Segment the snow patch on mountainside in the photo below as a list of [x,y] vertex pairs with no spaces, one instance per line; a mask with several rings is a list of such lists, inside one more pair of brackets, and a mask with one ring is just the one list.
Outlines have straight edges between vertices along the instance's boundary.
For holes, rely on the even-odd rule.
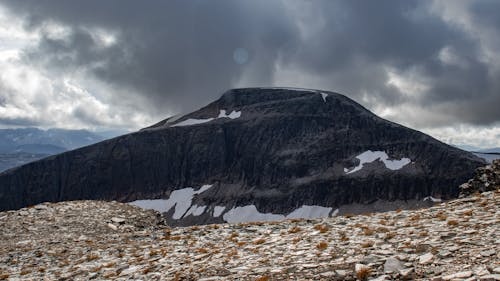
[[248,205],[246,206],[233,208],[227,212],[223,215],[223,219],[227,222],[232,223],[239,223],[261,221],[275,221],[282,220],[286,217],[283,215],[268,213],[260,213],[257,209],[255,205]]
[[206,206],[201,206],[193,205],[186,213],[183,217],[188,217],[189,215],[198,216],[199,216],[205,212]]
[[295,210],[286,217],[290,219],[297,218],[321,218],[328,217],[330,213],[332,210],[332,208],[325,207],[319,206],[313,206],[303,205],[303,206]]
[[[182,218],[185,213],[191,208],[192,200],[194,195],[202,193],[212,187],[212,185],[203,185],[200,189],[195,191],[194,189],[190,187],[172,191],[170,195],[169,199],[142,200],[138,200],[128,203],[145,209],[151,209],[156,210],[160,212],[168,212],[171,208],[175,206],[175,211],[172,217],[174,219],[178,219]],[[206,206],[200,206],[193,209],[190,214],[196,215],[201,215],[204,211]]]
[[443,202],[441,201],[443,200],[439,198],[435,198],[431,196],[430,196],[423,198],[423,201],[427,201],[429,200],[435,203]]
[[215,206],[214,209],[213,213],[213,217],[219,217],[223,212],[226,208],[225,206]]
[[[220,110],[219,115],[215,118],[197,119],[191,118],[180,122],[171,126],[172,127],[177,127],[194,125],[206,123],[212,121],[216,119],[223,118],[236,119],[240,117],[241,117],[241,111],[233,111],[227,115],[226,110]],[[167,123],[170,123],[175,121],[167,121]]]
[[326,102],[326,97],[329,95],[326,93],[320,93],[324,102]]
[[241,117],[241,111],[235,111],[233,110],[230,114],[226,115],[226,110],[220,110],[220,112],[217,118],[226,118],[235,119]]
[[248,205],[246,206],[233,208],[224,214],[223,217],[224,221],[231,223],[240,223],[260,221],[275,221],[287,219],[294,219],[305,218],[303,219],[322,218],[329,217],[330,214],[333,208],[328,207],[303,205],[292,212],[286,216],[281,214],[265,213],[260,213],[257,209],[255,205]]
[[403,158],[399,160],[389,160],[389,157],[386,152],[382,151],[374,151],[368,150],[355,157],[361,162],[356,167],[349,169],[344,167],[344,171],[347,175],[361,170],[366,163],[371,163],[377,160],[384,162],[385,167],[391,170],[399,170],[412,161],[408,158]]
[[205,119],[188,119],[180,122],[171,126],[172,127],[188,126],[193,125],[201,124],[209,122],[215,119],[213,118],[209,118]]

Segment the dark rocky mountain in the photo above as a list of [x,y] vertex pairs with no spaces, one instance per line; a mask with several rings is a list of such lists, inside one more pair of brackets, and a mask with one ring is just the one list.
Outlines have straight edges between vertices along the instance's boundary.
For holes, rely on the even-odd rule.
[[172,224],[184,225],[225,221],[230,222],[305,217],[319,217],[339,214],[416,207],[435,201],[457,197],[459,192],[458,186],[470,178],[476,168],[485,164],[483,160],[469,153],[442,143],[422,133],[388,121],[378,117],[357,103],[340,94],[322,91],[280,88],[249,88],[229,90],[219,99],[195,112],[170,118],[143,130],[38,161],[0,174],[0,210],[15,209],[41,202],[86,199],[116,200],[164,211]]

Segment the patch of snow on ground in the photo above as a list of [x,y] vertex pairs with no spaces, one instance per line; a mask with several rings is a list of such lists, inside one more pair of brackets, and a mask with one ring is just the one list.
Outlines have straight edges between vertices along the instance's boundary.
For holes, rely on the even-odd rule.
[[391,170],[398,170],[411,162],[410,158],[403,158],[399,160],[388,160],[388,156],[386,152],[382,151],[374,151],[368,150],[355,157],[361,161],[358,165],[352,169],[348,169],[344,168],[344,172],[348,174],[356,172],[362,169],[364,164],[373,162],[379,160],[383,162],[386,167]]
[[[180,122],[171,126],[172,127],[188,126],[193,125],[201,124],[209,122],[219,118],[223,118],[236,119],[240,117],[241,117],[241,111],[233,111],[227,115],[226,110],[220,110],[220,111],[219,115],[215,118],[197,119],[191,119],[191,118]],[[180,118],[180,117],[173,120],[168,120],[166,124],[168,124],[174,122]]]
[[[233,208],[223,215],[224,220],[229,223],[240,223],[260,221],[275,221],[287,219],[294,219],[305,218],[303,219],[322,218],[328,217],[333,208],[311,205],[303,205],[299,208],[296,209],[286,216],[281,214],[264,213],[260,213],[254,205],[249,205],[242,207],[237,207]],[[338,215],[338,208],[332,214],[332,216]],[[214,217],[218,217],[215,214],[215,209],[214,212]]]
[[339,213],[339,209],[337,209],[339,208],[335,209],[331,215],[333,218],[333,216],[337,216]]
[[182,218],[190,216],[188,215],[198,216],[204,213],[206,206],[201,206],[193,205],[186,213]]
[[213,186],[214,185],[203,185],[199,190],[195,191],[195,194],[200,194],[204,192]]
[[219,217],[225,209],[227,207],[223,206],[215,206],[214,209],[213,213],[213,217]]
[[422,200],[425,201],[429,200],[435,203],[443,202],[441,201],[443,200],[439,198],[435,198],[431,196],[427,196],[429,197],[426,197]]
[[282,220],[286,217],[283,215],[268,213],[260,213],[254,205],[248,205],[246,206],[233,208],[224,214],[223,217],[224,220],[229,223],[239,223],[261,221],[275,221]]
[[220,110],[219,116],[216,118],[225,118],[236,119],[240,117],[241,117],[241,111],[234,111],[234,110],[228,115],[226,115],[226,110]]
[[188,119],[180,122],[171,126],[172,127],[188,126],[193,125],[206,123],[211,121],[215,119],[213,118],[208,118],[206,119]]
[[146,209],[152,209],[161,212],[168,212],[171,208],[175,206],[175,211],[172,217],[174,219],[179,219],[190,209],[192,202],[192,198],[195,194],[199,194],[207,190],[213,186],[211,185],[203,185],[200,189],[195,191],[193,188],[185,188],[177,190],[172,191],[170,195],[169,199],[143,200],[139,200],[128,203]]
[[301,218],[321,218],[328,217],[330,212],[331,212],[332,208],[325,207],[319,206],[312,206],[304,205],[299,208],[293,211],[293,212],[286,216],[286,218],[290,219]]
[[326,93],[321,93],[321,95],[323,99],[324,102],[326,102],[326,97],[329,95]]

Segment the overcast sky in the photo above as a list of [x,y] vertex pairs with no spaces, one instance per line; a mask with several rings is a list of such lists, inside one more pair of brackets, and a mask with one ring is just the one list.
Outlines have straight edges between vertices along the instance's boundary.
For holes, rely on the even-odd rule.
[[136,130],[178,113],[192,111],[215,99],[229,88],[253,86],[286,86],[329,90],[344,94],[385,118],[425,132],[447,143],[473,145],[483,147],[500,146],[500,1],[424,1],[244,0],[173,0],[169,1],[87,0],[0,0],[0,127],[47,127]]

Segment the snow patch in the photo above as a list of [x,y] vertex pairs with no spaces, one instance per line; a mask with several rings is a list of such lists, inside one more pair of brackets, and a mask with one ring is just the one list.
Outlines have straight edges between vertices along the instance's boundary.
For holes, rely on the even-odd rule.
[[443,200],[439,198],[435,198],[431,196],[427,196],[429,197],[425,197],[423,200],[423,201],[427,201],[429,200],[435,203],[443,202],[441,201]]
[[304,205],[299,208],[293,211],[293,212],[286,216],[286,218],[290,219],[301,218],[321,218],[328,217],[330,212],[332,211],[332,208],[325,207],[319,206],[312,206]]
[[213,118],[208,118],[206,119],[188,119],[180,122],[171,126],[172,127],[188,126],[193,125],[206,123],[211,121],[215,119]]
[[275,221],[282,220],[286,217],[283,215],[268,213],[260,213],[254,205],[248,205],[246,206],[233,208],[224,214],[223,217],[224,220],[229,223],[239,223],[259,221]]
[[[206,123],[212,121],[216,119],[223,118],[236,119],[240,117],[241,117],[241,111],[237,111],[233,110],[230,114],[226,114],[226,110],[220,110],[219,115],[215,118],[197,119],[193,119],[191,118],[180,122],[171,126],[172,127],[188,126]],[[181,117],[179,117],[174,120],[168,120],[166,124],[168,124],[173,122],[180,118]]]
[[374,151],[368,150],[355,157],[361,161],[356,167],[350,169],[344,168],[344,173],[350,174],[358,171],[362,169],[364,164],[373,162],[377,160],[382,161],[386,167],[391,170],[399,170],[412,161],[408,158],[403,158],[399,160],[388,160],[389,157],[386,152],[382,151]]
[[228,115],[226,115],[226,110],[220,110],[220,112],[217,118],[225,118],[236,119],[240,117],[241,117],[241,111],[234,111],[234,110]]
[[333,216],[337,216],[339,213],[339,209],[337,209],[339,208],[335,209],[331,215],[333,218]]
[[[241,207],[235,207],[230,210],[223,215],[224,220],[229,223],[240,223],[260,221],[275,221],[287,219],[292,219],[305,218],[303,219],[320,218],[328,217],[333,208],[311,205],[303,205],[299,208],[296,209],[286,216],[281,214],[265,213],[260,213],[254,205],[248,205]],[[338,214],[338,209],[334,211],[334,215]],[[215,217],[215,210],[214,215]]]
[[[195,191],[193,188],[185,188],[177,190],[172,191],[169,198],[169,199],[142,200],[138,200],[128,203],[145,209],[152,209],[161,212],[168,212],[171,208],[175,206],[175,211],[172,217],[174,219],[180,219],[190,208],[192,203],[192,199],[195,194],[199,194],[204,192],[213,186],[211,185],[203,185],[200,189]],[[196,213],[200,212],[198,209]],[[204,210],[203,207],[202,214]],[[194,215],[195,210],[193,210]]]
[[320,93],[324,102],[326,102],[326,97],[329,95],[326,93]]
[[213,213],[213,217],[219,217],[226,208],[225,206],[215,206],[214,209]]
[[206,208],[206,206],[201,206],[193,205],[186,213],[183,217],[184,218],[190,216],[188,215],[198,216],[204,213]]

